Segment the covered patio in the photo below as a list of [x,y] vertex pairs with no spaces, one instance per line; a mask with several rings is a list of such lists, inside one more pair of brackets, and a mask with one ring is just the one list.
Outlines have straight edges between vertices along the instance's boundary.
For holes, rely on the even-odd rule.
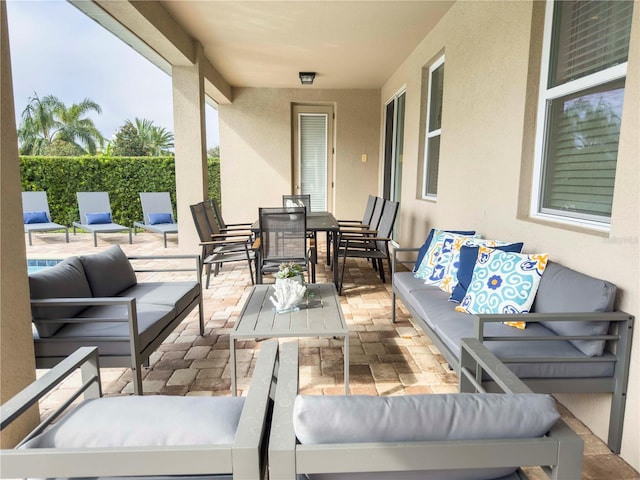
[[[392,395],[457,392],[458,378],[420,328],[415,327],[405,308],[399,309],[396,324],[390,323],[391,284],[383,284],[366,261],[350,259],[345,276],[345,286],[340,301],[350,332],[350,390],[352,394],[375,395]],[[194,311],[160,347],[152,357],[150,367],[143,372],[145,394],[229,396],[231,392],[229,361],[229,335],[247,297],[251,286],[246,263],[226,264],[204,292],[205,336],[199,336],[197,315]],[[168,249],[164,249],[161,236],[150,233],[139,233],[130,246],[124,233],[102,238],[98,249],[94,248],[90,234],[71,236],[69,244],[65,243],[59,234],[44,234],[34,237],[33,246],[27,246],[28,259],[46,258],[57,259],[71,255],[96,253],[117,242],[128,255],[157,255],[177,253],[178,248],[176,240],[169,240]],[[341,339],[300,339],[300,374],[301,394],[343,394],[343,360]],[[610,452],[606,445],[558,402],[562,417],[586,443],[582,480],[639,480],[640,475],[617,455]],[[245,393],[260,347],[260,342],[239,342],[237,349],[239,394]],[[126,368],[102,369],[102,387],[105,395],[132,394],[131,370]],[[65,396],[64,388],[51,393],[43,403],[43,415],[56,407]],[[317,282],[331,282],[332,271],[321,262],[317,270]],[[531,468],[526,471],[531,480],[547,478],[543,473]],[[39,376],[46,370],[38,370]]]
[[[70,1],[173,76],[178,237],[165,251],[157,238],[143,233],[130,246],[116,236],[104,242],[118,242],[130,253],[198,252],[198,243],[188,206],[206,198],[206,160],[203,127],[205,102],[216,102],[219,110],[223,214],[229,223],[255,219],[257,207],[280,204],[281,194],[296,193],[296,107],[326,108],[331,124],[327,150],[333,161],[327,175],[326,208],[338,218],[359,218],[369,193],[401,202],[394,242],[401,247],[420,246],[430,228],[478,229],[486,238],[524,242],[526,253],[547,252],[552,260],[613,283],[619,288],[615,307],[637,316],[640,312],[639,177],[640,7],[626,16],[631,25],[628,60],[615,68],[615,80],[624,84],[624,101],[613,170],[606,180],[609,211],[595,220],[562,215],[575,207],[569,200],[550,215],[540,206],[541,144],[543,140],[541,69],[548,67],[544,33],[549,30],[548,2],[248,2]],[[390,323],[390,284],[383,285],[365,264],[347,270],[342,306],[351,330],[352,391],[382,395],[452,390],[457,382],[438,353],[402,311],[396,326]],[[96,250],[84,236],[73,237],[68,245],[44,233],[29,248],[22,232],[19,170],[5,4],[0,5],[2,36],[2,138],[1,149],[2,217],[1,278],[2,400],[31,381],[34,375],[28,284],[24,268],[25,258],[53,258]],[[150,392],[215,394],[228,391],[228,333],[243,303],[249,283],[247,271],[225,269],[205,294],[208,336],[200,339],[189,319],[157,353],[145,379]],[[638,423],[640,416],[640,329],[635,329],[621,457],[610,454],[600,439],[606,435],[609,394],[566,394],[559,397],[574,429],[586,438],[585,479],[639,478],[620,458],[637,469],[640,465]],[[338,344],[310,341],[303,345],[304,388],[331,393],[341,390],[341,353]],[[426,125],[431,113],[428,100],[436,69],[446,64],[436,137]],[[128,377],[115,370],[106,377],[108,393],[127,393]],[[240,359],[248,374],[257,345],[245,344]],[[438,142],[439,170],[429,171],[428,146]],[[300,85],[298,71],[317,71],[315,85]],[[319,268],[318,281],[328,278],[329,272]]]

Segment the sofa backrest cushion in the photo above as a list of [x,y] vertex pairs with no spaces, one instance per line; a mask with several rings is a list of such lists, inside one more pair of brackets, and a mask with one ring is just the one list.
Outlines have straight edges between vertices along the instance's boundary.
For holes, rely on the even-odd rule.
[[25,443],[21,448],[92,448],[197,445],[232,445],[244,403],[244,397],[193,397],[150,395],[140,396],[106,397],[85,401],[73,409],[61,420],[48,430]]
[[119,245],[114,245],[100,253],[84,256],[80,256],[90,287],[94,297],[112,297],[129,288],[137,283],[136,275],[131,264]]
[[[70,257],[55,265],[29,274],[30,299],[61,298],[91,298],[92,293],[84,271],[83,266],[78,257]],[[34,323],[40,337],[51,337],[65,324],[52,321],[59,318],[67,318],[75,316],[88,307],[86,306],[44,307],[35,306],[31,309]]]
[[[545,394],[474,394],[463,393],[392,396],[297,396],[294,405],[294,429],[297,439],[303,444],[433,441],[495,439],[533,438],[544,436],[559,418],[553,397]],[[474,473],[473,479],[495,478],[514,472],[516,468],[505,469],[499,468]],[[461,473],[469,474],[468,468],[465,472],[437,472],[433,477],[421,471],[420,478],[464,478]]]
[[[613,310],[616,293],[616,286],[609,282],[586,275],[554,262],[549,262],[540,283],[536,297],[531,312],[542,313],[590,312],[609,312]],[[560,335],[603,335],[607,333],[609,326],[609,321],[557,321],[552,322],[541,322],[544,326]],[[605,344],[605,340],[569,340],[573,345],[586,355],[591,356],[597,356],[602,355]]]

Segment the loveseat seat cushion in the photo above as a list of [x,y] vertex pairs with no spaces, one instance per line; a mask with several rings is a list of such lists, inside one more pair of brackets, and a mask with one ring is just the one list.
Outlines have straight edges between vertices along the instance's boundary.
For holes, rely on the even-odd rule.
[[119,245],[114,245],[101,252],[96,254],[80,256],[81,261],[92,293],[94,297],[112,297],[129,288],[137,283],[136,275],[131,264]]
[[[531,311],[538,313],[591,312],[612,312],[616,294],[616,286],[609,282],[586,275],[553,262],[548,262],[545,272],[541,279],[537,294]],[[605,335],[609,327],[609,321],[560,321],[558,322],[542,322],[546,327],[560,335]],[[598,356],[603,354],[605,340],[569,340],[572,344],[587,356]]]
[[[131,355],[129,328],[128,322],[100,322],[93,320],[100,318],[127,318],[126,307],[121,305],[113,306],[100,306],[90,307],[81,314],[81,318],[86,318],[88,322],[67,324],[57,332],[56,339],[65,339],[65,342],[58,341],[54,342],[39,341],[35,342],[36,355],[41,357],[56,356],[67,356],[79,347],[87,345],[86,337],[93,337],[91,345],[98,346],[100,355]],[[146,348],[172,321],[176,316],[173,308],[167,306],[137,303],[139,342],[140,350]],[[112,337],[122,337],[122,341],[112,341]]]
[[[81,262],[77,257],[70,257],[51,267],[29,274],[30,299],[59,298],[92,298],[92,293]],[[32,307],[32,316],[40,337],[48,337],[54,335],[64,324],[53,321],[58,318],[73,317],[85,310],[86,306],[68,306],[66,307]]]
[[[297,396],[294,405],[294,431],[301,444],[317,444],[391,442],[448,441],[491,439],[535,438],[543,436],[559,418],[553,398],[545,394],[473,394],[461,393],[394,396]],[[445,472],[421,472],[414,478],[431,479],[493,479],[510,474],[517,469],[511,467],[486,469],[464,469]],[[396,472],[388,472],[380,478],[398,478]]]
[[162,305],[175,308],[177,315],[186,309],[192,301],[197,298],[200,292],[200,283],[193,281],[185,281],[183,282],[141,282],[121,292],[118,296],[123,297],[135,297],[137,303],[142,303]]
[[207,445],[232,445],[244,404],[244,397],[192,397],[152,395],[150,396],[130,396],[106,397],[84,401],[68,413],[63,419],[48,430],[25,443],[22,448],[88,448]]

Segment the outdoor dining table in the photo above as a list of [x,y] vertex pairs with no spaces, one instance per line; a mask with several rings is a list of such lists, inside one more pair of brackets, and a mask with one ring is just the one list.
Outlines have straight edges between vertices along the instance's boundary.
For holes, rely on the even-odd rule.
[[[326,232],[327,265],[332,265],[333,277],[333,282],[338,289],[339,287],[339,278],[337,265],[338,253],[338,235],[340,228],[338,222],[332,213],[324,211],[319,211],[315,212],[308,212],[306,216],[306,230],[313,233]],[[260,231],[259,220],[256,220],[251,227],[252,231],[258,235]]]

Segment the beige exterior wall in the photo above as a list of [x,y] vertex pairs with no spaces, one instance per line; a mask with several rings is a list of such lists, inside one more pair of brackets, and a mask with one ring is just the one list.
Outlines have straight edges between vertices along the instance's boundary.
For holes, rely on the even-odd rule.
[[[368,194],[377,194],[378,188],[379,128],[380,94],[377,90],[264,89],[248,88],[234,89],[234,99],[232,104],[219,106],[222,205],[225,221],[253,221],[258,216],[258,207],[281,206],[281,195],[291,193],[292,163],[292,104],[329,104],[334,106],[335,177],[334,212],[337,218],[361,218]],[[361,160],[362,154],[368,154],[368,160],[365,164]]]
[[[26,252],[21,214],[22,210],[19,163],[16,132],[6,12],[6,4],[0,1],[0,47],[1,55],[0,78],[0,189],[2,193],[0,199],[0,403],[4,403],[30,383],[35,380],[35,363],[31,329],[28,280],[25,265]],[[38,408],[33,408],[19,420],[3,431],[0,440],[0,448],[10,448],[31,431],[38,421]]]
[[[580,271],[615,283],[619,290],[617,308],[640,315],[639,218],[640,214],[638,130],[640,79],[640,4],[635,9],[616,180],[611,230],[608,235],[533,221],[527,218],[533,161],[533,149],[544,2],[458,2],[386,83],[381,92],[382,104],[401,87],[406,84],[407,98],[400,242],[402,246],[420,245],[431,227],[475,228],[486,237],[525,242],[525,252],[548,252],[553,260]],[[423,69],[442,53],[446,55],[438,201],[420,200],[424,122],[421,102]],[[622,451],[622,457],[636,468],[640,469],[640,329],[636,328],[633,349]],[[610,395],[563,395],[558,398],[600,437],[606,439]]]

